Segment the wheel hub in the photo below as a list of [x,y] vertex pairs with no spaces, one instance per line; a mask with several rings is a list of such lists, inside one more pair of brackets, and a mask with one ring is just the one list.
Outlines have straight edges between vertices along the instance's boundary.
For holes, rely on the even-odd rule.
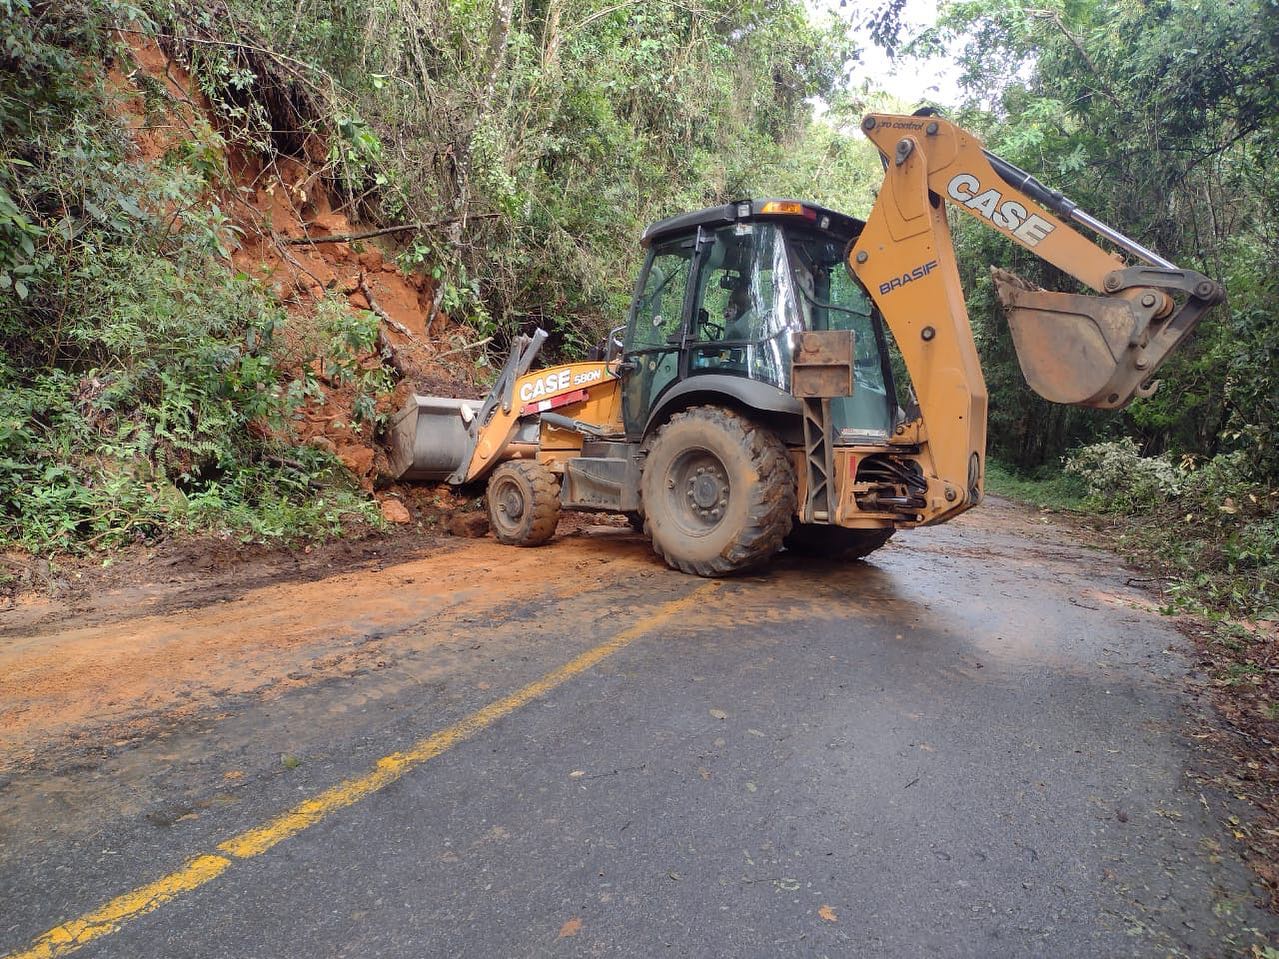
[[512,484],[506,484],[497,497],[497,509],[512,521],[517,521],[523,516],[525,505],[519,490]]
[[682,525],[691,532],[706,532],[718,525],[728,504],[731,489],[727,473],[717,457],[705,450],[690,450],[675,459],[668,474],[667,486],[675,515]]
[[689,489],[694,505],[701,510],[708,510],[716,506],[721,496],[723,485],[717,477],[699,469],[696,475],[689,480]]

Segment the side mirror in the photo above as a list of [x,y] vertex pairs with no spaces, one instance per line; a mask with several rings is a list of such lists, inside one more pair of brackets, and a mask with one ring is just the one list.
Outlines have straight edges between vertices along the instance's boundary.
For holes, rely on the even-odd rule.
[[619,325],[610,330],[608,335],[606,353],[605,357],[606,361],[611,361],[618,358],[622,355],[625,346],[623,338],[626,330],[626,325]]

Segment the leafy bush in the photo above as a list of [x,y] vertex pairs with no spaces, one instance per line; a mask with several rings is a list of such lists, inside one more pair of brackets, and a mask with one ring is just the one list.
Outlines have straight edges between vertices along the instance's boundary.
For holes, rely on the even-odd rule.
[[1069,455],[1064,472],[1029,475],[1011,472],[994,460],[988,462],[987,490],[1029,503],[1067,509],[1094,509],[1111,515],[1103,530],[1115,538],[1113,544],[1138,566],[1160,571],[1170,578],[1165,592],[1171,598],[1169,609],[1187,609],[1217,617],[1228,616],[1251,618],[1279,616],[1279,491],[1254,480],[1255,459],[1244,451],[1222,454],[1200,464],[1188,455],[1175,467],[1167,457],[1141,457],[1135,443],[1129,440],[1083,447]]
[[[372,515],[348,474],[328,455],[290,442],[290,417],[307,398],[305,383],[286,378],[271,353],[286,315],[257,283],[230,270],[226,257],[236,232],[216,202],[222,142],[206,125],[194,124],[157,163],[138,158],[127,128],[113,112],[103,65],[95,59],[118,55],[107,42],[107,24],[139,16],[136,10],[99,3],[32,4],[9,0],[10,16],[0,22],[0,384],[0,541],[45,551],[114,546],[174,529],[205,529],[259,538],[317,534],[333,530],[344,515]],[[368,327],[357,319],[329,332],[339,365],[369,341]],[[351,365],[361,391],[379,388],[378,373]]]
[[1094,504],[1105,512],[1148,512],[1182,491],[1184,477],[1167,457],[1143,457],[1135,441],[1129,436],[1117,440],[1085,446],[1070,453],[1065,462],[1065,472],[1083,478]]

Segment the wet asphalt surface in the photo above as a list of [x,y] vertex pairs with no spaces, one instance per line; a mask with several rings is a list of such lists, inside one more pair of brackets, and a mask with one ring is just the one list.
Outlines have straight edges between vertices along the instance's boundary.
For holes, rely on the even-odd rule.
[[[75,952],[90,957],[923,956],[1227,956],[1277,934],[1279,921],[1255,907],[1256,893],[1220,822],[1231,810],[1190,773],[1203,764],[1188,736],[1188,647],[1110,557],[1044,529],[997,503],[948,528],[904,534],[867,562],[840,568],[783,557],[769,572],[725,583],[696,606],[365,799]],[[97,750],[0,777],[0,954],[24,949],[42,932],[179,867],[182,863],[545,674],[702,585],[655,564],[600,591],[514,603],[421,652],[407,634],[378,668],[265,696],[230,698],[217,713],[178,720],[126,748]]]

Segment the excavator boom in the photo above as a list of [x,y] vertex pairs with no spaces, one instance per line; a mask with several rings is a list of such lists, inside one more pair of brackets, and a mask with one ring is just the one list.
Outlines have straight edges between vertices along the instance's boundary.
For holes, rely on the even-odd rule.
[[[1153,375],[1211,307],[1225,296],[1221,286],[1201,274],[1178,267],[1101,222],[1024,171],[988,152],[977,137],[940,117],[873,114],[863,120],[862,128],[885,158],[885,180],[867,224],[850,253],[849,264],[878,305],[901,350],[919,401],[921,420],[910,432],[914,439],[926,438],[932,475],[942,480],[949,507],[929,521],[940,521],[979,500],[985,448],[986,393],[960,283],[944,205],[951,204],[1102,295],[1094,296],[1038,290],[1007,271],[992,270],[1025,378],[1034,391],[1054,403],[1116,409],[1154,390]],[[1128,266],[1121,254],[1109,252],[1062,220],[1083,226],[1141,262]]]
[[[930,206],[944,201],[984,223],[1104,296],[1095,298],[1036,290],[1004,271],[994,273],[1000,298],[1006,308],[1021,363],[1029,385],[1051,402],[1116,409],[1151,391],[1144,385],[1210,307],[1225,297],[1221,286],[1196,271],[1184,270],[1080,209],[1073,201],[1043,185],[1029,173],[987,151],[975,136],[937,116],[869,115],[862,127],[889,160],[885,181],[893,204],[902,221],[920,221],[919,198],[909,194],[924,186]],[[1130,267],[1061,220],[1079,224],[1142,262]],[[949,246],[949,235],[932,239]],[[913,205],[912,216],[901,215]]]

